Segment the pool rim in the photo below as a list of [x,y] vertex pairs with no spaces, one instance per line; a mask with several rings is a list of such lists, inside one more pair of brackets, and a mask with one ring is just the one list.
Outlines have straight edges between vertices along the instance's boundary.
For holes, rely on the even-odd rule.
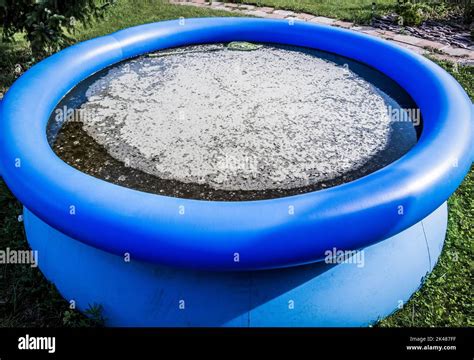
[[[472,103],[460,85],[440,67],[423,57],[384,40],[348,30],[296,21],[240,18],[201,18],[175,20],[137,26],[75,45],[48,58],[36,65],[15,82],[2,100],[0,131],[3,140],[0,145],[0,170],[8,186],[24,205],[45,222],[66,234],[85,243],[116,254],[129,253],[132,258],[168,265],[215,270],[254,270],[293,266],[320,260],[327,248],[358,249],[396,234],[421,220],[443,203],[462,181],[472,162]],[[46,125],[51,112],[65,94],[81,81],[105,67],[126,59],[159,49],[201,43],[226,42],[232,40],[268,42],[313,48],[345,56],[373,67],[399,83],[420,107],[425,122],[419,142],[400,159],[378,171],[351,182],[323,190],[276,199],[236,202],[206,201],[175,198],[142,192],[118,186],[85,174],[64,163],[51,149],[46,138]],[[315,238],[330,233],[330,238]]]

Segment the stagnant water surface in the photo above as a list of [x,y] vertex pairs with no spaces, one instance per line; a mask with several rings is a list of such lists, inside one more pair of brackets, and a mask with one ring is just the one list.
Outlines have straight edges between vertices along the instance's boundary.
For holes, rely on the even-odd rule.
[[416,109],[415,105],[408,95],[394,82],[375,70],[351,60],[314,50],[282,46],[265,45],[255,51],[236,51],[217,44],[173,49],[132,59],[104,70],[81,83],[66,96],[51,115],[48,133],[54,151],[65,161],[81,171],[114,183],[144,191],[173,196],[213,200],[246,200],[279,197],[311,191],[344,183],[371,173],[398,159],[416,143],[416,128],[402,109]]

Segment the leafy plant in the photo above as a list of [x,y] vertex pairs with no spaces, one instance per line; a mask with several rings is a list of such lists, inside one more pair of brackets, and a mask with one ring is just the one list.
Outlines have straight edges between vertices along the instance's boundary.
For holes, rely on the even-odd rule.
[[6,0],[0,0],[0,18],[3,31],[3,41],[12,41],[16,33],[24,33],[30,45],[34,57],[39,58],[56,51],[73,42],[72,38],[67,34],[74,32],[75,25],[79,22],[85,25],[90,25],[93,19],[100,18],[104,16],[106,10],[115,0]]
[[454,6],[458,7],[462,12],[464,18],[464,22],[468,24],[474,21],[474,3],[470,0],[446,0]]
[[408,2],[406,3],[399,3],[396,10],[399,17],[399,25],[420,25],[424,19],[423,13],[421,9],[416,5]]
[[413,2],[405,0],[406,1],[398,1],[395,10],[398,15],[399,19],[399,24],[409,26],[416,26],[420,25],[424,21],[430,18],[443,18],[448,14],[449,10],[449,6],[444,2],[429,3],[427,2]]

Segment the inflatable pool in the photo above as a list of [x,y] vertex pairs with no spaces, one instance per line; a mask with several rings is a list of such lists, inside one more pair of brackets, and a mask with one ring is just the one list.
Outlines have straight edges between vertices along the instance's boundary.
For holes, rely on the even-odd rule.
[[[365,326],[389,314],[401,306],[420,285],[423,277],[432,269],[441,251],[447,222],[446,201],[462,181],[472,163],[472,103],[462,88],[449,74],[427,59],[383,40],[339,28],[280,20],[233,18],[207,18],[163,22],[138,26],[72,46],[34,66],[10,88],[1,105],[0,171],[8,186],[25,207],[25,228],[30,245],[39,251],[39,267],[67,299],[74,300],[82,310],[95,303],[103,305],[105,317],[112,326]],[[354,59],[381,71],[402,86],[420,107],[423,118],[423,129],[417,144],[399,160],[367,176],[345,184],[305,194],[268,200],[234,202],[190,200],[150,194],[118,186],[85,174],[68,165],[56,156],[48,143],[45,130],[51,113],[60,100],[81,81],[104,68],[126,59],[157,50],[193,44],[220,43],[234,40],[292,45],[318,49]],[[342,263],[333,260],[338,251],[353,251],[352,256]]]

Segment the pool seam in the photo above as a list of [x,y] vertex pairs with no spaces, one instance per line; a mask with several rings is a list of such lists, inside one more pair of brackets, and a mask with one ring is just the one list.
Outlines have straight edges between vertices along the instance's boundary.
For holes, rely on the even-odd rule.
[[425,242],[427,249],[428,258],[429,262],[429,267],[431,271],[433,268],[432,263],[430,250],[428,240],[426,234],[425,228],[424,226],[424,222],[422,219],[421,224],[421,225]]

